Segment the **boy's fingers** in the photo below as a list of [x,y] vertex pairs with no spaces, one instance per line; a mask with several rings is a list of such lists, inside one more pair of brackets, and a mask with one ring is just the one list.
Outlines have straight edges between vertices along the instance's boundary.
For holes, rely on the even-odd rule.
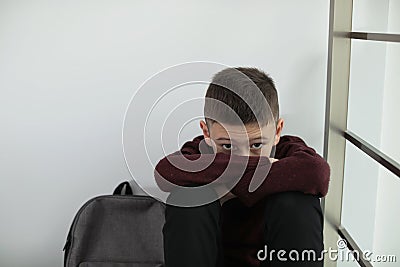
[[270,162],[272,163],[278,161],[279,161],[279,159],[273,158],[269,158]]

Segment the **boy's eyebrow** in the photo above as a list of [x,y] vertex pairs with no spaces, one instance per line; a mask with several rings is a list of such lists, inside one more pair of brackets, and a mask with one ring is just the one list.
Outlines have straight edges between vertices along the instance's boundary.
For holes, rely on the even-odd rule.
[[[249,141],[260,140],[267,140],[269,139],[264,137],[260,136],[262,137],[257,137],[249,139]],[[230,138],[225,137],[222,137],[215,139],[219,141],[221,140],[230,141]]]
[[269,139],[262,136],[261,137],[257,137],[249,139],[249,141],[259,140],[262,141],[268,141]]
[[230,138],[222,137],[215,139],[218,140],[225,140],[230,141]]

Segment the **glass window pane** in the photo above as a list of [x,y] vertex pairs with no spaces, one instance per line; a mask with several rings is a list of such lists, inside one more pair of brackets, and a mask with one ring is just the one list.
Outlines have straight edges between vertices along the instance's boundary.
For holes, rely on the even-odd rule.
[[346,143],[346,152],[344,178],[342,208],[342,224],[347,230],[361,249],[367,249],[372,250],[373,244],[375,217],[375,211],[379,170],[379,164],[377,163],[367,155],[348,141]]
[[353,31],[370,32],[387,33],[391,33],[400,34],[400,1],[396,0],[353,0]]
[[391,43],[357,40],[352,40],[352,50],[350,72],[349,103],[348,104],[348,129],[352,131],[371,144],[398,162],[400,162],[400,138],[400,127],[398,123],[398,114],[400,114],[400,106],[398,102],[400,98],[400,91],[398,86],[400,83],[400,75],[398,75],[400,68],[400,43]]
[[[356,147],[347,141],[346,144],[346,152],[343,195],[342,210],[342,224],[347,230],[363,251],[368,250],[373,253],[371,257],[373,259],[377,256],[394,256],[396,261],[400,263],[400,240],[396,234],[400,223],[400,182],[400,178],[395,175],[382,166]],[[387,266],[388,262],[384,263],[374,262],[372,266]],[[351,266],[346,264],[338,266]],[[392,262],[390,266],[394,266]]]
[[[377,191],[377,196],[375,216],[374,246],[373,250],[374,254],[388,257],[393,255],[398,265],[400,262],[400,239],[398,238],[399,234],[400,216],[400,178],[396,176],[385,168],[381,166],[379,171],[379,175]],[[395,266],[394,261],[389,261],[392,263],[377,263],[373,266]]]

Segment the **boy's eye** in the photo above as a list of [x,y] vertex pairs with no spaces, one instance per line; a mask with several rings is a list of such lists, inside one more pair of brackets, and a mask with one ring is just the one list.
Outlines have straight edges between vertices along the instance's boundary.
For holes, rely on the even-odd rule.
[[251,145],[251,148],[254,149],[258,149],[262,148],[263,144],[261,143],[255,143]]
[[232,150],[233,148],[231,144],[223,144],[221,145],[223,149],[228,150]]

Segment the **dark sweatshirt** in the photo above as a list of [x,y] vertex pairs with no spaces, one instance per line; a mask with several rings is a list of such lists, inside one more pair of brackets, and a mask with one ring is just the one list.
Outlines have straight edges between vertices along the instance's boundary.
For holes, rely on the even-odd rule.
[[[160,160],[155,168],[154,175],[160,189],[169,193],[173,188],[169,182],[182,186],[198,186],[207,184],[219,178],[224,173],[224,177],[236,177],[241,174],[240,179],[230,191],[238,197],[229,200],[222,205],[221,212],[221,229],[225,259],[225,266],[238,266],[255,267],[260,265],[257,255],[257,251],[264,248],[263,234],[264,207],[267,195],[288,191],[298,191],[322,197],[327,194],[330,176],[330,168],[327,162],[299,137],[290,135],[283,135],[276,146],[274,158],[280,160],[273,163],[265,156],[242,156],[231,154],[218,153],[214,154],[211,148],[201,141],[205,138],[201,135],[185,143],[180,150],[169,155]],[[187,160],[194,160],[201,166],[207,163],[207,168],[197,172],[189,172],[177,167],[184,165]],[[250,181],[259,174],[266,176],[255,191],[249,192]],[[199,148],[200,144],[204,145],[201,153]]]

